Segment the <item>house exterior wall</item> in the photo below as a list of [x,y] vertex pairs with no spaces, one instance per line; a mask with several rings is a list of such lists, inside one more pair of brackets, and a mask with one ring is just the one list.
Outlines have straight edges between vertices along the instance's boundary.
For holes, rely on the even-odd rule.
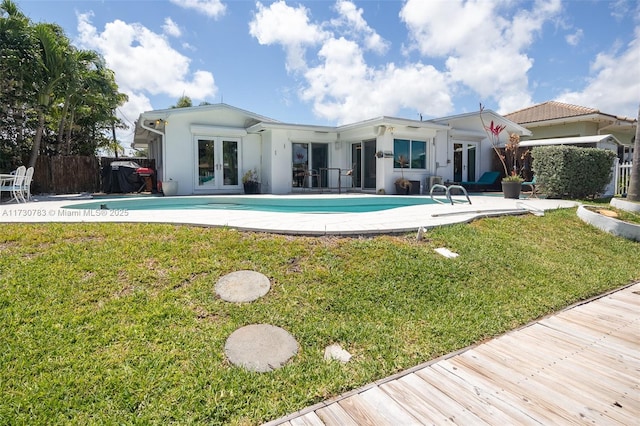
[[[166,181],[171,180],[178,182],[178,195],[228,193],[242,193],[241,177],[245,170],[256,167],[260,171],[261,139],[259,135],[246,134],[243,127],[246,117],[234,111],[192,111],[187,114],[177,110],[173,115],[170,111],[166,119],[164,149],[164,163],[161,178]],[[198,188],[196,183],[198,178],[197,161],[197,139],[230,138],[239,139],[238,162],[238,186],[223,188]]]
[[[159,180],[178,181],[178,195],[243,193],[241,178],[247,170],[256,168],[262,186],[261,193],[286,194],[304,189],[293,185],[293,143],[326,144],[326,163],[328,170],[325,175],[328,181],[322,183],[335,190],[340,176],[342,190],[352,184],[346,172],[354,167],[353,144],[362,144],[362,185],[366,189],[395,194],[395,181],[400,177],[419,182],[423,194],[428,190],[428,177],[440,176],[445,180],[453,180],[453,144],[457,141],[477,143],[476,175],[491,168],[492,148],[485,135],[477,115],[472,114],[446,119],[423,122],[390,117],[383,117],[339,127],[310,126],[281,123],[226,105],[155,111],[141,114],[142,129],[138,128],[139,140],[149,143],[149,153],[157,162]],[[219,144],[225,140],[238,141],[237,184],[222,183],[218,172],[203,175],[206,179],[215,174],[215,179],[204,180],[200,174],[198,152],[198,139],[212,140]],[[398,168],[394,158],[395,138],[425,142],[425,169]],[[217,171],[222,167],[229,177],[227,164],[220,165],[221,154],[214,157]],[[364,167],[373,163],[376,167]]]

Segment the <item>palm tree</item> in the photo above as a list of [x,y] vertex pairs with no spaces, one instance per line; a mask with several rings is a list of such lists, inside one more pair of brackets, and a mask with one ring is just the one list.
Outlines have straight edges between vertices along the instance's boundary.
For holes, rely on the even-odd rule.
[[191,98],[185,95],[182,95],[178,100],[176,104],[176,105],[170,107],[173,108],[182,108],[191,107],[193,106]]
[[28,167],[34,167],[39,154],[41,141],[45,127],[45,119],[48,112],[55,97],[55,91],[60,82],[65,75],[66,67],[66,60],[65,55],[69,48],[69,41],[64,34],[60,27],[52,24],[40,23],[34,27],[35,36],[38,41],[40,47],[38,61],[40,66],[33,82],[37,92],[37,102],[36,106],[38,122],[33,142]]
[[74,123],[75,109],[78,104],[82,102],[86,94],[86,84],[93,70],[103,67],[103,60],[97,52],[86,50],[79,50],[70,45],[70,50],[65,58],[65,72],[66,78],[61,83],[61,95],[63,98],[62,107],[60,113],[57,138],[58,145],[62,146],[65,130],[67,123],[69,129],[64,150],[67,155],[71,153],[71,130]]
[[640,108],[639,106],[638,117],[636,123],[636,127],[632,165],[631,174],[629,186],[627,194],[627,199],[630,201],[640,202]]

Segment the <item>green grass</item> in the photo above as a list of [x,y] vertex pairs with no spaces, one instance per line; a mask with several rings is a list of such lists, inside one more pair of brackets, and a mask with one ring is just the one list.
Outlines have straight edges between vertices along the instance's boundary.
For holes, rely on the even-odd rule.
[[[550,212],[544,217],[525,216],[494,218],[429,231],[426,241],[417,242],[414,235],[353,238],[280,236],[187,226],[129,224],[3,224],[0,246],[0,424],[255,424],[275,418],[516,327],[576,302],[640,279],[639,244],[611,236],[580,221],[573,209]],[[236,328],[253,323],[269,323],[287,329],[300,343],[299,353],[288,365],[272,373],[251,373],[231,365],[222,353],[225,340]],[[241,269],[257,270],[270,278],[273,289],[263,298],[250,304],[230,304],[215,297],[214,286],[220,276]],[[322,360],[325,346],[337,342],[354,355],[347,365]],[[462,255],[449,260],[432,251],[442,245]]]

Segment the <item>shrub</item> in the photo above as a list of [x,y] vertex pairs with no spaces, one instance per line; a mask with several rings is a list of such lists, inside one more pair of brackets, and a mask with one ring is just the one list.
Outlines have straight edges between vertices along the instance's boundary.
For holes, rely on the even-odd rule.
[[551,198],[567,197],[572,198],[595,198],[603,194],[612,177],[612,164],[616,155],[614,151],[594,148],[581,148],[573,146],[549,146],[545,147],[536,147],[532,148],[533,170],[537,177],[537,183],[544,188],[544,192]]

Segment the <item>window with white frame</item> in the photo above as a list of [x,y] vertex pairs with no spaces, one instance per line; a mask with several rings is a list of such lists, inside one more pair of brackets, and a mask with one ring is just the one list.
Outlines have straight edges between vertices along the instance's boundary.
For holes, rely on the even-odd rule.
[[403,139],[394,139],[394,168],[417,169],[426,169],[426,151],[427,145],[426,141]]

